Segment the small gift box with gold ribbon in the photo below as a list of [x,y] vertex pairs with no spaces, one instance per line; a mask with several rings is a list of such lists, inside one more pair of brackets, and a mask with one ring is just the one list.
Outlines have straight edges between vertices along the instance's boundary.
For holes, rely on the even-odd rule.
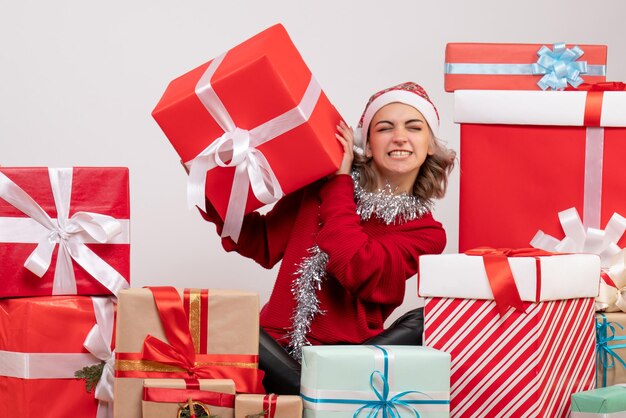
[[2,281],[0,297],[12,297],[73,294],[88,295],[116,295],[119,290],[129,286],[129,265],[130,255],[129,232],[129,201],[128,168],[87,167],[65,168],[17,168],[1,167],[0,172],[0,274]]
[[143,385],[143,393],[142,404],[143,418],[233,418],[235,402],[235,383],[230,379],[145,379]]
[[308,68],[282,25],[278,24],[267,29],[171,82],[152,114],[189,170],[188,191],[188,202],[191,207],[205,208],[205,194],[225,222],[222,236],[238,240],[243,215],[262,206],[276,202],[282,196],[336,171],[340,164],[343,152],[334,135],[341,118]]
[[[454,121],[461,124],[461,172],[459,219],[459,250],[463,251],[483,245],[494,247],[526,247],[539,229],[558,239],[564,235],[557,213],[573,207],[580,215],[585,228],[600,229],[605,228],[615,213],[626,216],[626,183],[623,172],[623,162],[626,157],[626,84],[617,82],[580,86],[574,91],[498,91],[464,90],[455,92]],[[622,249],[626,244],[626,234],[615,243]]]
[[301,418],[303,410],[302,398],[300,396],[290,395],[264,394],[266,395],[244,394],[238,394],[235,400],[235,418]]
[[234,381],[237,392],[250,393],[265,393],[261,382],[263,374],[258,368],[258,345],[259,319],[258,294],[226,290],[177,289],[170,287],[151,287],[139,289],[126,289],[119,294],[118,324],[116,338],[117,344],[115,368],[115,395],[118,402],[115,408],[115,418],[140,418],[143,383],[144,379],[230,379]]
[[115,308],[113,298],[101,297],[71,296],[67,295],[0,299],[0,417],[31,417],[64,418],[76,416],[88,418],[112,418],[113,408],[113,365],[114,361],[112,341]]
[[516,249],[478,248],[463,254],[427,255],[419,259],[419,295],[425,297],[423,345],[445,351],[452,355],[451,378],[451,416],[499,416],[503,410],[513,416],[529,416],[547,418],[567,418],[571,393],[593,388],[595,384],[595,354],[594,299],[597,295],[600,275],[600,260],[598,256],[585,254],[559,255],[532,248]]
[[450,43],[446,45],[445,58],[445,90],[449,92],[458,90],[531,90],[562,89],[569,85],[577,86],[584,82],[588,83],[605,82],[607,47],[603,45],[577,45],[561,43],[547,44],[468,43]]

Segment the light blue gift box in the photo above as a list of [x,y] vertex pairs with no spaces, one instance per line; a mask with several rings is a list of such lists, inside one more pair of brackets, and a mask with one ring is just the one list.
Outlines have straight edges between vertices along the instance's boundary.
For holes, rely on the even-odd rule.
[[576,393],[572,395],[572,410],[570,418],[626,418],[626,387],[623,385],[615,385],[593,390]]
[[413,346],[384,346],[343,345],[303,347],[301,390],[304,406],[304,418],[371,418],[375,417],[390,418],[418,417],[423,418],[449,418],[450,364],[450,354],[427,347]]

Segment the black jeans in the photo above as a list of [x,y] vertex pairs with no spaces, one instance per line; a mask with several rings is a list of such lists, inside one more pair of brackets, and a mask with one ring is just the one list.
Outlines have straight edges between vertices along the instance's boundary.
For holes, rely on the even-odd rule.
[[[286,350],[261,328],[260,333],[259,362],[259,368],[265,372],[263,382],[266,392],[287,395],[300,395],[300,383],[301,365],[289,355]],[[408,312],[400,317],[388,328],[376,336],[364,342],[363,345],[421,345],[423,328],[423,308],[418,308]]]

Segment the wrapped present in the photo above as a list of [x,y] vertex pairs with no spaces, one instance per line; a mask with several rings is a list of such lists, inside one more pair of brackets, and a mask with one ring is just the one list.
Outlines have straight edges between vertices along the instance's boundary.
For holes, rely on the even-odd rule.
[[258,350],[259,316],[258,295],[253,293],[224,290],[175,289],[171,287],[153,287],[138,289],[127,289],[120,292],[116,340],[115,385],[115,418],[140,418],[143,380],[147,378],[166,379],[210,378],[231,379],[235,382],[237,392],[252,393],[264,393],[261,382],[263,374],[258,368]]
[[205,194],[225,222],[223,236],[230,236],[237,241],[242,215],[266,204],[275,202],[282,196],[336,171],[340,164],[343,152],[334,134],[341,117],[330,102],[309,70],[282,25],[275,25],[208,62],[171,82],[152,114],[189,170],[188,199],[190,206],[205,207]]
[[191,417],[190,411],[192,407],[197,418],[206,417],[233,418],[235,403],[235,385],[233,381],[228,379],[145,379],[143,385],[142,409],[144,418],[176,418],[184,416]]
[[120,289],[128,287],[130,251],[129,240],[129,207],[128,168],[10,168],[2,167],[0,172],[0,274],[2,281],[0,288],[0,297],[33,296],[67,294],[97,295],[116,294]]
[[622,313],[598,313],[596,316],[596,323],[597,387],[604,387],[621,383],[626,383],[626,314]]
[[[497,247],[526,247],[539,230],[554,237],[564,237],[557,213],[572,207],[581,214],[584,227],[596,229],[606,227],[614,213],[626,216],[626,183],[623,179],[622,161],[626,155],[626,91],[605,91],[601,89],[626,89],[624,83],[608,83],[585,91],[543,92],[521,91],[455,91],[455,121],[461,123],[461,168],[459,238],[459,251],[482,245]],[[626,245],[626,235],[611,233],[597,242],[589,241],[587,247],[607,245],[612,238],[617,249]],[[585,248],[585,232],[574,224],[570,237],[574,242],[573,248]],[[615,227],[623,231],[624,219],[617,219]],[[561,246],[558,251],[570,251]]]
[[451,354],[451,417],[496,416],[503,410],[513,417],[566,418],[568,413],[571,393],[592,389],[595,383],[594,322],[594,301],[598,288],[600,261],[596,255],[547,255],[542,251],[533,249],[509,250],[479,249],[471,253],[477,255],[453,254],[419,257],[419,295],[425,298],[423,344]]
[[268,394],[263,395],[241,394],[235,398],[235,418],[301,418],[303,410],[302,398],[300,396]]
[[445,74],[444,78],[445,90],[449,92],[457,90],[530,90],[563,89],[569,85],[576,87],[583,82],[592,83],[605,81],[607,54],[607,47],[603,45],[576,45],[557,43],[553,45],[492,43],[450,43],[446,45],[445,60]]
[[[18,298],[0,299],[0,417],[29,417],[44,416],[48,418],[65,418],[74,416],[98,418],[112,417],[113,387],[113,369],[112,340],[114,317],[114,306],[111,298],[75,296],[45,296],[34,298]],[[84,377],[86,381],[75,376]]]
[[305,418],[350,418],[363,415],[374,417],[380,413],[384,416],[418,416],[422,418],[449,418],[449,392],[450,356],[446,353],[426,347],[412,346],[311,346],[303,348],[301,388]]
[[626,388],[623,384],[573,394],[571,399],[572,405],[572,412],[569,418],[618,418],[626,416]]

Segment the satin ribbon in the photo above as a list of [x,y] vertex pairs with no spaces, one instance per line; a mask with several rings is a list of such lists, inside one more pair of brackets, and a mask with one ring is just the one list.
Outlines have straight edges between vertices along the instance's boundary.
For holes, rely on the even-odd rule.
[[538,59],[535,63],[520,64],[474,63],[446,63],[445,74],[506,75],[544,75],[537,83],[542,90],[551,89],[564,89],[568,83],[574,86],[578,86],[584,81],[580,75],[604,76],[606,71],[604,65],[588,65],[586,61],[577,61],[584,53],[582,49],[577,46],[570,49],[565,47],[565,43],[555,43],[552,51],[548,46],[543,46],[537,51]]
[[626,292],[626,267],[625,262],[626,252],[620,249],[617,244],[626,230],[626,219],[615,212],[603,230],[584,227],[576,208],[570,208],[559,213],[558,216],[565,235],[563,239],[559,240],[539,230],[530,242],[531,246],[548,251],[595,254],[600,257],[603,274],[603,279],[600,283],[600,293],[596,301],[596,309],[601,310],[610,308],[619,302],[618,307],[626,312],[626,299],[621,295]]
[[73,169],[63,169],[48,168],[49,176],[58,218],[54,221],[34,199],[0,171],[0,197],[48,230],[48,234],[41,238],[37,246],[27,259],[24,266],[40,278],[46,273],[50,266],[54,249],[58,244],[59,248],[56,263],[52,294],[77,294],[77,289],[72,259],[76,262],[114,295],[121,289],[129,287],[128,281],[95,253],[86,246],[83,238],[85,234],[98,243],[109,243],[122,231],[120,222],[111,216],[90,212],[77,212],[69,217]]
[[[166,338],[169,344],[150,335],[145,338],[142,353],[116,353],[116,377],[178,377],[195,378],[207,378],[230,379],[234,380],[238,391],[246,393],[264,393],[261,381],[263,372],[248,364],[240,364],[239,358],[253,359],[255,356],[231,355],[208,355],[196,354],[192,338],[182,302],[176,289],[172,287],[148,287],[153,294]],[[131,361],[156,365],[156,369],[161,371],[152,372],[143,370],[140,366],[136,371],[133,366],[125,367],[125,361]]]
[[99,403],[97,413],[97,418],[113,418],[114,382],[114,366],[115,358],[111,347],[113,332],[115,312],[115,308],[112,300],[107,298],[92,298],[96,323],[91,329],[84,342],[84,347],[96,358],[104,362],[104,366],[102,374],[95,388],[94,394]]
[[226,408],[234,408],[235,400],[235,395],[231,394],[203,390],[191,389],[178,389],[166,388],[144,387],[143,392],[143,400],[151,402],[186,403],[190,397],[194,402],[201,402],[208,405]]
[[312,77],[300,103],[294,108],[250,130],[238,127],[225,107],[211,84],[211,79],[225,58],[225,53],[212,61],[198,82],[195,89],[196,95],[224,132],[222,136],[213,141],[207,148],[186,164],[189,169],[189,175],[187,192],[189,208],[198,207],[204,209],[205,202],[206,172],[217,167],[235,167],[235,172],[221,237],[230,237],[236,242],[239,238],[250,185],[256,198],[264,204],[274,203],[283,196],[283,191],[269,163],[261,151],[257,147],[305,123],[310,117],[321,94],[321,88],[316,80]]
[[[494,300],[501,316],[505,316],[504,315],[510,306],[520,312],[526,313],[508,261],[508,257],[529,257],[552,256],[554,253],[533,248],[522,248],[518,249],[481,247],[466,251],[465,254],[473,256],[481,256],[484,264],[487,276],[492,292],[494,296]],[[538,274],[540,274],[540,264],[537,262]]]
[[[353,418],[358,418],[362,412],[367,412],[366,418],[374,418],[380,414],[384,418],[401,418],[399,407],[408,410],[411,416],[420,417],[419,413],[413,405],[449,405],[449,399],[434,399],[425,392],[415,391],[404,391],[391,396],[389,380],[389,355],[386,348],[375,345],[367,347],[378,350],[383,360],[382,370],[375,370],[370,374],[369,385],[376,399],[353,399],[343,397],[342,391],[318,391],[327,396],[332,392],[336,392],[338,396],[333,398],[321,397],[317,393],[313,396],[308,396],[314,392],[306,388],[302,388],[301,396],[305,402],[312,404],[312,409],[337,410],[343,410],[347,407],[362,405],[353,412]],[[337,404],[337,409],[328,409],[323,407],[330,404]],[[345,396],[354,395],[359,391],[345,391]],[[420,395],[421,399],[413,399],[411,395]],[[430,399],[422,399],[425,397]]]
[[602,319],[600,323],[596,317],[596,354],[598,364],[596,370],[596,381],[599,381],[597,376],[600,364],[603,368],[602,387],[605,387],[607,383],[607,378],[606,374],[607,370],[615,367],[615,359],[626,369],[626,363],[614,350],[626,348],[626,343],[608,345],[614,342],[626,341],[626,336],[620,337],[615,336],[615,325],[623,330],[623,327],[619,323],[607,322],[605,314],[599,314]]
[[563,89],[569,84],[576,87],[583,83],[583,79],[579,75],[588,73],[587,61],[577,61],[585,52],[577,46],[572,47],[571,49],[566,47],[565,43],[555,43],[552,50],[546,46],[542,46],[537,53],[539,57],[536,63],[533,67],[533,74],[545,74],[537,83],[542,90],[550,88],[554,90]]

